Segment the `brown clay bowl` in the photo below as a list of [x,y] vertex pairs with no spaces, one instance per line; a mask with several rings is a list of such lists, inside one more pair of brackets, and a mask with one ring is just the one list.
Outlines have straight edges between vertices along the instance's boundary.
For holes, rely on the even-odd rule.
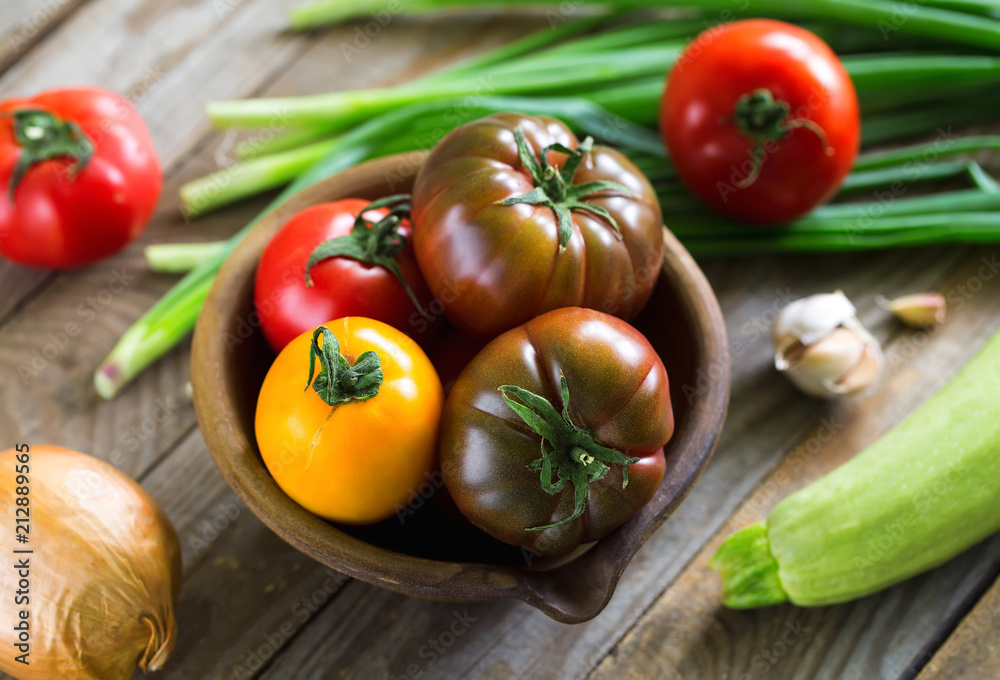
[[635,325],[649,337],[669,372],[677,427],[666,449],[667,471],[658,493],[638,514],[573,560],[546,565],[459,523],[450,513],[423,509],[404,523],[392,518],[371,527],[340,527],[312,515],[286,496],[267,472],[255,444],[254,417],[258,391],[273,357],[255,323],[252,298],[255,271],[264,248],[276,231],[295,213],[317,203],[351,197],[372,199],[408,190],[425,154],[391,156],[353,168],[297,194],[257,225],[223,266],[209,294],[195,332],[191,372],[198,419],[208,446],[222,474],[244,504],[272,530],[297,549],[329,567],[369,583],[414,596],[457,601],[521,599],[560,622],[575,623],[592,619],[607,605],[627,564],[642,544],[666,520],[691,489],[708,462],[723,423],[730,391],[730,365],[726,331],[717,301],[701,271],[680,243],[666,229],[664,265],[655,294]]

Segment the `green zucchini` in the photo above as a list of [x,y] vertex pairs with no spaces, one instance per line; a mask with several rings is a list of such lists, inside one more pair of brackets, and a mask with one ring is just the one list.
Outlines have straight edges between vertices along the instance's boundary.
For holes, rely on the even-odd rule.
[[722,575],[725,605],[734,608],[754,608],[788,601],[801,606],[829,605],[866,596],[939,565],[1000,530],[1000,332],[946,387],[911,414],[908,418],[848,463],[780,502],[765,521],[735,532],[721,545],[710,565]]

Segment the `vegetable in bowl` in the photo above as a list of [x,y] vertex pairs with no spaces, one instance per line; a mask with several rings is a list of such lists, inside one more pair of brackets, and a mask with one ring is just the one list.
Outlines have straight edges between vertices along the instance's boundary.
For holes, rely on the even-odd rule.
[[425,346],[434,338],[440,325],[440,318],[429,318],[425,308],[431,301],[431,295],[417,266],[411,242],[408,196],[399,195],[373,202],[352,198],[312,206],[294,215],[274,237],[263,254],[255,279],[255,305],[264,335],[277,353],[299,335],[335,318],[358,316],[380,320],[406,333]]
[[673,434],[674,423],[667,373],[661,360],[645,337],[624,321],[592,309],[564,308],[543,315],[498,337],[476,356],[455,382],[445,406],[440,444],[441,465],[446,485],[464,517],[494,538],[546,557],[560,557],[607,535],[643,507],[657,491],[666,469],[663,449]]
[[433,365],[414,340],[383,322],[361,317],[345,317],[302,334],[286,346],[271,367],[261,387],[256,409],[255,430],[261,457],[276,482],[289,497],[314,514],[341,523],[361,525],[383,521],[410,503],[436,464],[436,444],[443,400],[442,386]]
[[648,300],[659,272],[663,249],[661,212],[656,194],[643,173],[623,154],[609,147],[595,146],[589,137],[580,143],[565,123],[554,118],[502,112],[467,124],[450,133],[436,145],[417,177],[413,193],[414,242],[417,259],[433,293],[445,303],[445,312],[458,329],[487,339],[553,309],[574,306],[598,309],[628,320],[636,316]]

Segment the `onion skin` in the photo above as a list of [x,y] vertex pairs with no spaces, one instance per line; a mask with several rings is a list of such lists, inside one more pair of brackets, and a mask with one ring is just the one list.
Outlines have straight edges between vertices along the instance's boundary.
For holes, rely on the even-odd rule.
[[[30,542],[22,545],[15,540],[16,450],[0,452],[0,550],[5,555],[0,575],[0,626],[8,630],[17,623],[19,610],[30,611],[30,666],[13,661],[18,654],[11,634],[0,635],[0,669],[20,680],[129,680],[138,666],[144,671],[160,669],[174,649],[177,630],[174,611],[180,588],[181,550],[175,529],[158,505],[140,485],[111,466],[88,455],[54,447],[32,446],[29,453]],[[30,605],[15,605],[14,592],[19,588],[13,549],[33,549],[30,559]]]

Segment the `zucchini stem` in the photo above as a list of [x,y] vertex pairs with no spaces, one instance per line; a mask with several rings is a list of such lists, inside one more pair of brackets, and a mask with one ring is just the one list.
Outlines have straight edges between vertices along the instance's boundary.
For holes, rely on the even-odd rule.
[[746,609],[781,604],[789,599],[781,585],[778,564],[770,550],[766,523],[756,523],[731,535],[720,547],[710,563],[711,568],[720,573],[723,583],[723,603],[728,607],[736,609]]

